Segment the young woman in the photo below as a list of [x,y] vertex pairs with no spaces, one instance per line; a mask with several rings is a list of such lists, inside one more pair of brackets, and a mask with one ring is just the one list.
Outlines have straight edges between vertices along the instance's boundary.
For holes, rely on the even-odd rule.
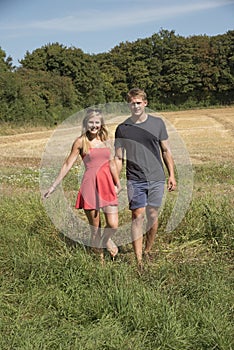
[[[110,141],[108,138],[108,132],[106,127],[100,110],[89,109],[83,121],[83,130],[81,136],[77,138],[73,144],[70,154],[63,165],[56,180],[43,197],[48,198],[67,174],[80,155],[85,165],[85,170],[77,198],[75,207],[78,209],[83,209],[88,220],[91,232],[91,246],[98,248],[106,248],[109,252],[113,260],[118,252],[118,248],[111,238],[116,232],[118,225],[118,200],[117,196],[121,189],[120,183],[117,170],[114,159],[112,155]],[[100,210],[103,211],[106,223],[102,235],[101,230],[101,225]],[[100,249],[100,254],[102,260],[104,256],[102,249]]]

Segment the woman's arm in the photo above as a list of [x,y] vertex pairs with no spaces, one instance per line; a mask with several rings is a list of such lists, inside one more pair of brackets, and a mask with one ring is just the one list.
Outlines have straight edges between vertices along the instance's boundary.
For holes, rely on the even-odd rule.
[[44,198],[48,198],[52,192],[54,192],[56,188],[63,179],[67,174],[70,170],[73,165],[77,159],[78,155],[80,154],[81,148],[82,143],[80,138],[78,138],[73,144],[71,151],[69,155],[63,165],[57,177],[52,185],[44,195]]

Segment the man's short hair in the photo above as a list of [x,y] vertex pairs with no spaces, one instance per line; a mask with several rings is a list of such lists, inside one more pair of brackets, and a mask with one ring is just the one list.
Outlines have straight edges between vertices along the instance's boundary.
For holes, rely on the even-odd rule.
[[127,102],[130,102],[132,98],[138,97],[142,98],[143,101],[146,101],[147,100],[147,96],[144,90],[143,90],[139,88],[132,88],[132,90],[131,88],[127,94]]

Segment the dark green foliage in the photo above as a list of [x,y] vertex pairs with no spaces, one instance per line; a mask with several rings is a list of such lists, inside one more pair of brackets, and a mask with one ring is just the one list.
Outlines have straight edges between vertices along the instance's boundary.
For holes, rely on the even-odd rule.
[[34,125],[41,124],[52,125],[57,122],[65,119],[75,107],[76,103],[76,97],[73,85],[71,81],[68,77],[61,77],[55,74],[47,72],[20,68],[15,72],[3,72],[0,76],[0,98],[2,102],[0,108],[0,121],[6,122],[25,123]]
[[0,74],[4,73],[2,72],[11,71],[14,67],[12,65],[12,59],[9,55],[9,57],[6,57],[6,53],[2,49],[0,46]]
[[39,124],[47,124],[56,123],[65,119],[75,111],[91,106],[111,102],[125,102],[125,95],[130,88],[138,86],[146,90],[151,108],[156,110],[182,108],[204,107],[218,105],[229,105],[234,103],[234,31],[229,31],[224,34],[211,37],[205,35],[186,37],[176,35],[174,31],[162,30],[148,38],[139,39],[134,42],[122,42],[107,53],[92,55],[84,53],[81,49],[73,47],[66,47],[58,43],[48,44],[35,50],[31,54],[27,51],[20,67],[16,69],[12,65],[10,57],[6,58],[5,52],[0,48],[0,121]]
[[81,49],[72,47],[68,48],[58,43],[49,44],[39,49],[35,50],[32,54],[28,53],[26,54],[24,59],[21,61],[22,67],[28,68],[39,71],[45,71],[64,77],[69,77],[73,84],[77,98],[77,108],[87,107],[93,104],[101,103],[105,102],[102,92],[103,88],[102,87],[103,83],[101,77],[101,73],[98,66],[95,62],[91,55],[83,53]]

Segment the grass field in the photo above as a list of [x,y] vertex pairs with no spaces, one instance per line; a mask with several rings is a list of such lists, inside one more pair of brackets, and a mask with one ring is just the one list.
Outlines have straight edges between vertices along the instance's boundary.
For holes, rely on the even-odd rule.
[[155,258],[154,262],[146,267],[146,272],[139,276],[136,270],[131,244],[121,245],[118,259],[112,263],[106,256],[105,266],[101,266],[96,256],[88,252],[85,246],[72,241],[57,230],[46,213],[39,190],[39,169],[43,151],[54,130],[43,128],[14,128],[2,125],[0,140],[1,193],[0,212],[1,257],[0,262],[0,350],[7,350],[45,350],[152,350],[234,350],[233,308],[234,300],[233,288],[234,176],[233,140],[234,132],[234,107],[161,113],[176,129],[183,140],[191,158],[194,178],[192,200],[184,219],[174,231],[166,233],[165,228],[173,203],[173,195],[161,213],[159,230],[153,251]]

